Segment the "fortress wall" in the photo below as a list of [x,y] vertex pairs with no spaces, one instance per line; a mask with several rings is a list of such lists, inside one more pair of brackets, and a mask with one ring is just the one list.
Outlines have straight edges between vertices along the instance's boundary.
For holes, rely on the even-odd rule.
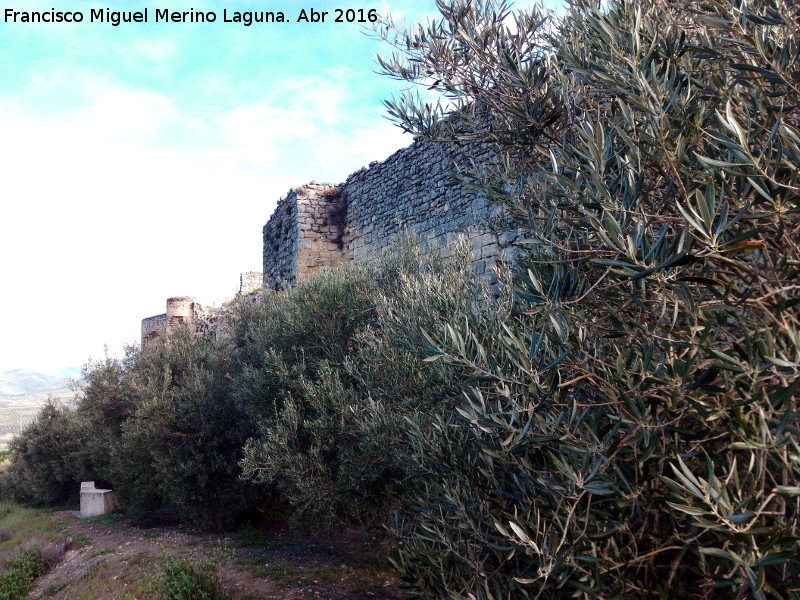
[[470,167],[470,156],[485,157],[486,151],[476,145],[457,148],[452,144],[432,142],[418,139],[409,147],[399,150],[382,162],[375,162],[351,175],[341,185],[311,184],[292,190],[281,201],[264,228],[264,288],[274,289],[293,284],[296,278],[325,266],[335,267],[346,262],[368,260],[394,244],[401,235],[411,234],[428,250],[449,256],[451,244],[464,234],[470,242],[475,272],[492,280],[497,261],[511,259],[510,236],[504,233],[499,240],[489,229],[488,222],[499,215],[499,208],[453,182],[450,171]]
[[[400,234],[411,233],[430,251],[438,250],[447,257],[448,248],[459,235],[466,235],[471,244],[476,272],[481,275],[491,271],[501,252],[497,238],[488,230],[487,222],[498,214],[497,207],[488,203],[481,197],[465,191],[462,186],[454,185],[450,173],[459,166],[469,167],[468,155],[449,144],[417,140],[410,146],[400,150],[381,163],[376,163],[351,175],[341,187],[347,207],[346,248],[356,262],[364,260],[391,246]],[[481,149],[471,146],[468,151],[481,155]]]
[[324,266],[336,267],[350,259],[343,242],[343,238],[346,216],[342,206],[341,186],[312,183],[301,188],[298,192],[299,239],[297,248],[297,275],[300,276],[311,273]]
[[263,261],[264,267],[264,287],[273,289],[292,284],[298,276],[313,272],[323,266],[338,266],[350,259],[343,242],[345,219],[339,186],[313,183],[291,190],[279,203],[274,213],[263,229],[264,241]]
[[182,325],[192,326],[194,320],[194,316],[199,304],[196,298],[188,296],[170,297],[166,302],[166,329],[168,335],[176,328]]
[[141,341],[142,347],[145,347],[166,333],[167,315],[165,314],[158,315],[143,319],[141,323]]
[[[240,275],[240,294],[254,294],[263,285],[264,289],[276,289],[291,285],[300,277],[324,267],[335,267],[351,261],[367,261],[394,245],[401,235],[414,235],[427,251],[449,256],[451,244],[464,234],[470,243],[475,273],[494,283],[494,268],[499,261],[513,262],[514,232],[504,232],[498,237],[489,229],[489,222],[500,215],[500,208],[452,181],[451,171],[470,166],[470,156],[484,157],[486,152],[477,146],[456,147],[450,144],[418,140],[381,162],[375,162],[349,176],[344,183],[337,185],[312,183],[292,190],[282,199],[263,229],[263,274],[248,272]],[[183,322],[196,334],[227,335],[224,316],[228,307],[204,307],[193,297],[168,298],[166,313],[142,320],[142,347],[162,336],[168,338],[174,328]]]
[[[212,333],[227,335],[225,317],[227,306],[203,306],[195,297],[182,296],[168,298],[166,302],[166,313],[143,319],[141,327],[141,344],[143,349],[161,338],[167,342],[172,334],[180,327],[186,326],[194,335],[205,335]],[[241,276],[247,275],[258,281],[258,289],[261,289],[261,273],[250,272]]]
[[263,274],[260,272],[254,272],[244,272],[240,274],[240,284],[238,294],[245,295],[255,293],[261,290],[263,286]]
[[[264,289],[277,289],[294,284],[297,278],[325,267],[335,267],[351,261],[366,261],[389,249],[402,235],[413,234],[427,251],[449,256],[452,244],[461,236],[466,236],[470,242],[474,272],[494,283],[494,268],[499,261],[513,262],[513,232],[504,232],[498,237],[489,229],[489,222],[500,215],[500,208],[452,181],[451,171],[470,167],[470,156],[484,157],[486,152],[477,146],[456,147],[450,144],[418,140],[381,162],[375,162],[351,175],[340,185],[312,183],[292,190],[281,200],[263,230],[263,274],[249,272],[240,274],[240,294],[254,294],[263,285]],[[193,297],[175,297],[167,299],[167,313],[142,320],[142,347],[162,336],[168,337],[176,327],[184,323],[196,334],[227,335],[224,316],[228,307],[204,307]]]
[[287,196],[281,199],[269,220],[263,227],[263,282],[264,288],[275,289],[283,284],[293,282],[296,276],[298,231],[298,190],[290,190]]

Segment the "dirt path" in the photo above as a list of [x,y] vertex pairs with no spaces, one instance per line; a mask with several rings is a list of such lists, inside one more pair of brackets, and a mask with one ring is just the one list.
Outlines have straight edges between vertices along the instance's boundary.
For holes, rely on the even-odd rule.
[[289,600],[312,599],[345,600],[395,600],[402,597],[396,577],[386,567],[375,560],[369,540],[357,535],[342,536],[333,540],[303,539],[291,535],[287,530],[257,531],[250,530],[233,534],[208,534],[186,527],[136,527],[125,516],[111,515],[90,519],[78,519],[69,511],[52,513],[62,533],[72,540],[62,561],[38,581],[29,598],[35,600],[133,600],[147,597],[148,584],[152,587],[159,566],[168,560],[167,555],[189,561],[201,571],[214,571],[219,575],[225,591],[235,600]]

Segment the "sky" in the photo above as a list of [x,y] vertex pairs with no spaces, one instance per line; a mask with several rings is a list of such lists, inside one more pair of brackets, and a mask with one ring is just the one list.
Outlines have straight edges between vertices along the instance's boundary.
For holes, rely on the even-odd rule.
[[[108,355],[121,357],[124,345],[139,342],[141,319],[164,312],[167,297],[189,295],[205,303],[231,298],[237,292],[240,271],[261,271],[261,228],[288,189],[313,181],[337,183],[373,160],[382,160],[412,140],[386,119],[382,101],[401,89],[399,83],[376,73],[374,54],[388,51],[383,42],[365,34],[361,24],[333,22],[336,8],[387,10],[414,23],[436,15],[435,0],[348,3],[327,1],[174,0],[150,3],[146,0],[6,0],[0,3],[0,308],[3,322],[0,344],[0,372],[19,369],[51,374]],[[14,23],[7,11],[82,11],[82,23]],[[293,22],[245,25],[223,22],[223,11],[280,11]],[[91,10],[110,6],[115,11],[140,11],[148,7],[148,23],[90,23]],[[214,11],[216,23],[155,22],[155,9]],[[301,8],[328,11],[325,23],[297,23]]]

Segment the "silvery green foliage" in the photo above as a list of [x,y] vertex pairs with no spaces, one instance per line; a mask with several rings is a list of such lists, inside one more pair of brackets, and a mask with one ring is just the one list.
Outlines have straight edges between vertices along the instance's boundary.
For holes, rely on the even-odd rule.
[[73,499],[79,484],[78,473],[81,460],[81,429],[74,409],[49,399],[36,416],[10,443],[11,456],[0,472],[0,496],[5,500],[28,502],[39,505],[49,505]]
[[[230,392],[232,363],[229,342],[209,336],[195,337],[187,328],[179,328],[167,343],[154,345],[128,358],[124,367],[121,393],[136,397],[136,408],[118,425],[119,436],[111,442],[112,458],[108,478],[126,511],[137,517],[148,518],[155,516],[152,511],[164,511],[184,522],[215,526],[234,524],[254,508],[262,498],[263,490],[240,480],[238,464],[244,443],[254,432],[256,426]],[[118,402],[111,393],[104,397],[97,394],[100,407]]]
[[[273,487],[293,508],[295,522],[315,529],[384,525],[405,494],[409,474],[401,458],[405,445],[407,421],[416,415],[441,412],[443,400],[456,394],[459,370],[438,361],[419,364],[429,353],[422,331],[455,314],[471,320],[479,318],[480,312],[473,309],[484,289],[467,275],[469,262],[463,243],[459,262],[447,263],[435,258],[420,259],[418,246],[404,242],[396,252],[373,265],[327,270],[302,279],[295,287],[268,296],[265,303],[241,307],[237,338],[245,367],[238,370],[233,382],[259,415],[260,433],[247,442],[241,464],[244,476]],[[308,328],[307,323],[320,322],[317,329]],[[320,336],[319,329],[323,328],[332,333]]]
[[460,177],[475,190],[504,205],[514,224],[526,230],[517,283],[518,313],[502,316],[502,334],[470,328],[470,323],[452,319],[426,330],[434,359],[472,368],[461,405],[451,412],[412,421],[409,460],[418,475],[414,506],[398,518],[399,566],[425,597],[491,599],[548,597],[795,598],[800,596],[798,517],[800,498],[800,449],[798,445],[800,217],[800,9],[792,0],[682,2],[574,2],[559,22],[539,11],[511,12],[502,1],[438,1],[443,19],[426,27],[405,30],[386,23],[381,33],[398,51],[380,62],[387,74],[428,89],[389,101],[389,111],[402,128],[435,139],[485,141],[497,154]]

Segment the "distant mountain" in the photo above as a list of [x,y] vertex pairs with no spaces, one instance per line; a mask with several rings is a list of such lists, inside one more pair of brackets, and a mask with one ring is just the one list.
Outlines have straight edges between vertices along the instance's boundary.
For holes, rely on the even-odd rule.
[[61,395],[69,392],[70,376],[74,380],[79,379],[80,370],[75,368],[62,369],[57,375],[47,375],[19,369],[10,371],[0,372],[0,395],[7,396],[40,396],[45,397],[49,394]]

